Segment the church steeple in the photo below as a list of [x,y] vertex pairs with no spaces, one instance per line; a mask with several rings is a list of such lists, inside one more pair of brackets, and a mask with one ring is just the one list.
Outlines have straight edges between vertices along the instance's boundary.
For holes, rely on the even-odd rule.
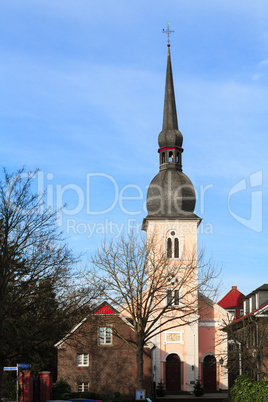
[[182,171],[181,154],[183,151],[182,147],[183,137],[181,133],[178,129],[178,124],[173,79],[171,61],[170,51],[170,47],[168,45],[168,53],[166,75],[164,106],[163,121],[162,130],[160,133],[158,138],[160,159],[160,170],[170,168],[176,169]]
[[162,130],[166,130],[173,129],[178,130],[178,126],[177,117],[175,97],[173,81],[173,76],[172,71],[170,51],[170,47],[168,47],[168,52],[167,65],[166,74],[165,95],[164,106],[163,123]]
[[147,205],[148,215],[146,219],[161,219],[196,218],[194,211],[196,199],[193,185],[189,178],[182,172],[182,168],[181,155],[183,151],[182,145],[183,137],[178,128],[177,115],[170,52],[170,47],[168,43],[168,51],[166,77],[163,120],[162,130],[158,136],[160,163],[160,170],[151,183],[148,189],[147,198]]

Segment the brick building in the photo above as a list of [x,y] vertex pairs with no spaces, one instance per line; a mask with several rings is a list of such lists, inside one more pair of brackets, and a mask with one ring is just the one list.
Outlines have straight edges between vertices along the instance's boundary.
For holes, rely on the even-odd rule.
[[[72,390],[81,392],[90,391],[105,393],[114,392],[118,391],[123,394],[132,394],[136,387],[136,355],[133,346],[135,343],[135,336],[130,322],[111,306],[105,302],[95,310],[96,311],[79,323],[66,337],[59,341],[56,345],[58,353],[58,379],[65,379],[71,386]],[[146,347],[144,353],[144,385],[149,395],[151,391],[151,351],[149,347]]]
[[255,380],[259,380],[268,379],[268,284],[264,284],[253,291],[243,299],[243,303],[244,315],[234,321],[224,329],[227,332],[229,341],[229,386],[231,386],[237,376],[244,374],[248,374]]

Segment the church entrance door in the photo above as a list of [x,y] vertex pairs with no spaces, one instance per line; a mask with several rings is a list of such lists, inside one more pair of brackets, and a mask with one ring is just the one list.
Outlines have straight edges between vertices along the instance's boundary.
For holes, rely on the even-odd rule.
[[204,358],[203,365],[203,386],[206,391],[215,391],[217,387],[216,386],[216,359],[213,355],[209,355]]
[[181,364],[179,356],[174,353],[167,356],[166,361],[166,390],[167,392],[172,391],[170,392],[180,391],[181,389]]

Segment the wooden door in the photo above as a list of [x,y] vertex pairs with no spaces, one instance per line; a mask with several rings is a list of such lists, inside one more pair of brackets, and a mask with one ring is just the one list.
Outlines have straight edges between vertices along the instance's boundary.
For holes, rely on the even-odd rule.
[[166,391],[169,392],[180,391],[181,389],[181,364],[179,356],[176,354],[171,354],[167,357],[166,362]]
[[215,391],[217,387],[216,384],[216,359],[213,355],[209,355],[205,357],[203,364],[203,386],[206,392],[207,391]]

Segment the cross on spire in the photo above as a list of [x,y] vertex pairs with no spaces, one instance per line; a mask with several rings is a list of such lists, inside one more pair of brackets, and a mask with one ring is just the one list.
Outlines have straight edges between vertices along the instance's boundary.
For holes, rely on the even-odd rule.
[[163,33],[167,34],[167,39],[168,37],[167,42],[168,42],[167,46],[170,47],[170,34],[175,32],[175,31],[170,29],[170,22],[167,22],[167,27],[166,31],[164,28],[162,32]]

